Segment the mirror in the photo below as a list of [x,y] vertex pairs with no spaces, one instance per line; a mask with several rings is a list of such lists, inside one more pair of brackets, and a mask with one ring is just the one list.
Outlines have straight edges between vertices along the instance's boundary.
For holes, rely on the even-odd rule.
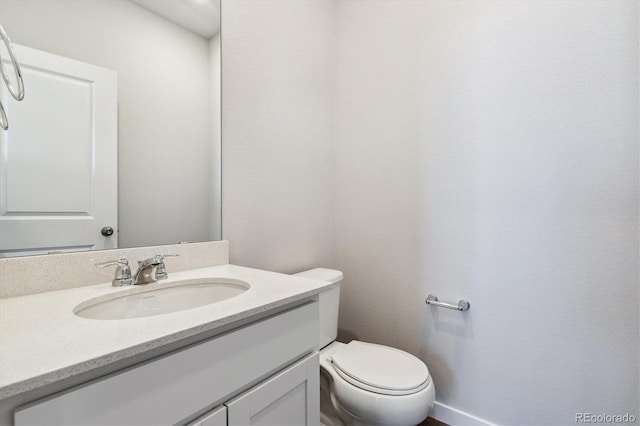
[[[117,224],[104,223],[99,226],[113,226],[116,236],[103,238],[107,242],[102,248],[120,248],[216,240],[221,239],[220,153],[220,0],[0,0],[0,22],[14,44],[117,72],[117,164],[117,218]],[[23,120],[32,128],[38,128],[38,123],[17,118],[18,108],[6,94],[6,89],[0,96],[9,118],[9,130],[0,135],[0,167],[4,182],[0,179],[0,199],[7,201],[7,174],[17,148],[11,146],[12,119],[16,129]],[[55,225],[44,231],[53,240],[42,248],[25,247],[20,236],[24,231],[13,234],[0,227],[0,240],[15,239],[17,249],[0,251],[0,257],[45,253],[55,251],[93,249],[87,246],[58,243],[67,236]],[[68,157],[61,142],[47,148],[47,163],[54,165]],[[24,199],[42,198],[25,177],[20,191]],[[35,83],[30,86],[29,73],[23,69],[25,80],[25,103],[38,89]],[[47,104],[54,112],[69,103],[58,96]],[[42,158],[31,162],[22,149],[21,165],[42,164]],[[0,205],[0,219],[16,220],[4,211]],[[18,212],[32,218],[36,214],[17,208]],[[67,211],[65,218],[81,214]],[[55,170],[47,175],[52,179],[58,174]],[[100,199],[100,195],[92,194],[89,198]],[[88,155],[98,156],[94,149]]]

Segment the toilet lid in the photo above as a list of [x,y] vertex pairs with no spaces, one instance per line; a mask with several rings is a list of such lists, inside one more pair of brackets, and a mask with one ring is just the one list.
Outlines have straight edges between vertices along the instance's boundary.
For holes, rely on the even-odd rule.
[[416,392],[426,387],[430,381],[429,372],[426,365],[418,358],[404,351],[386,346],[356,341],[352,341],[332,354],[332,363],[341,377],[358,387],[375,392],[391,395],[402,395]]

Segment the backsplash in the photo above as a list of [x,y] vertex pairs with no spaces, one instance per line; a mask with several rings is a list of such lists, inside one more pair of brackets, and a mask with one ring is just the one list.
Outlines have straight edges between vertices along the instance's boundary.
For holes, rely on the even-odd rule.
[[0,259],[0,299],[103,283],[112,281],[114,274],[114,268],[96,268],[96,263],[119,259],[124,256],[128,259],[134,272],[138,261],[160,254],[164,255],[175,254],[180,256],[165,259],[168,273],[220,265],[229,263],[229,241],[208,242],[155,246],[46,255]]

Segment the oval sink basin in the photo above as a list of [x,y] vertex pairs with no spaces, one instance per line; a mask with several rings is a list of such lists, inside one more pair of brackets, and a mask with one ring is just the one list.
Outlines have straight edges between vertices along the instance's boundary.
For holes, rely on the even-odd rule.
[[239,295],[247,291],[251,286],[247,283],[240,280],[224,278],[207,278],[180,281],[168,283],[159,288],[155,284],[153,289],[136,288],[129,290],[124,294],[120,293],[114,296],[103,296],[83,302],[75,307],[73,311],[75,315],[90,319],[122,319],[146,317],[170,313],[194,308],[222,301]]

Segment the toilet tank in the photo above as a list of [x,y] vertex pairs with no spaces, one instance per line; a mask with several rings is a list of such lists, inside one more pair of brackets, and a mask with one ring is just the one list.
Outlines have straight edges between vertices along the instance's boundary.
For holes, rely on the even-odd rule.
[[335,340],[337,336],[338,324],[338,318],[340,291],[340,284],[343,278],[342,272],[337,270],[322,268],[317,268],[298,273],[293,275],[311,279],[325,281],[333,283],[338,283],[338,285],[330,289],[319,294],[319,312],[320,332],[319,347],[323,348]]

